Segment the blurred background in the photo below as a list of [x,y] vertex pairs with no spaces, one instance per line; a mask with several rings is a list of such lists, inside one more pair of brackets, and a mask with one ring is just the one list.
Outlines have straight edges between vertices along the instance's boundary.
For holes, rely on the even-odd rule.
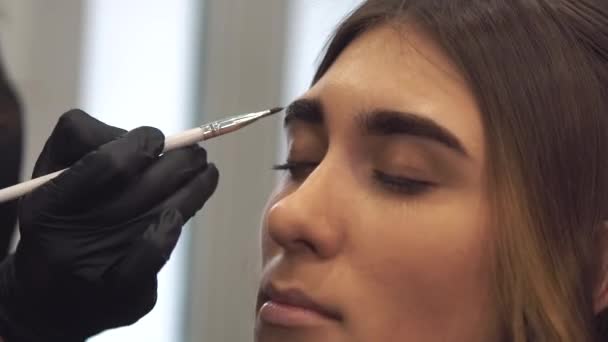
[[[25,108],[25,152],[22,178],[28,178],[35,160],[60,114],[71,108],[80,108],[108,123],[128,129],[143,125],[156,126],[168,135],[204,122],[233,114],[261,110],[279,105],[286,105],[306,90],[325,42],[339,21],[361,1],[356,0],[61,0],[0,0],[0,43],[4,61]],[[177,249],[159,277],[159,299],[154,311],[132,326],[104,333],[89,340],[94,342],[159,341],[253,341],[254,305],[260,268],[259,235],[260,214],[277,176],[269,168],[283,156],[280,117],[262,121],[240,132],[205,143],[210,160],[217,164],[221,174],[220,185],[215,195],[184,232]]]

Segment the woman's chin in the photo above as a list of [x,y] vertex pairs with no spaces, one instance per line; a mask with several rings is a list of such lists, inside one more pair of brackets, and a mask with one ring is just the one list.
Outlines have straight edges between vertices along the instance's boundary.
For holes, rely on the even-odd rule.
[[258,317],[255,329],[255,342],[331,342],[335,342],[348,341],[339,335],[337,331],[326,326],[305,326],[291,327],[269,323],[263,320]]

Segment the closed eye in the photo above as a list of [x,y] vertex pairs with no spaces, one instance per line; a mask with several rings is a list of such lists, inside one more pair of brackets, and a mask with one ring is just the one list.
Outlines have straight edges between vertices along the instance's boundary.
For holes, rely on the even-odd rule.
[[377,182],[386,189],[395,193],[404,195],[413,196],[420,195],[430,190],[436,184],[428,181],[420,180],[406,177],[391,175],[378,170],[374,170],[374,177]]
[[[398,194],[410,196],[420,195],[430,190],[437,184],[427,181],[400,176],[391,175],[378,170],[374,170],[373,177],[381,187],[387,190]],[[302,182],[310,175],[319,164],[319,162],[297,161],[288,161],[285,163],[272,166],[272,170],[287,171],[291,179],[296,182]]]
[[302,182],[313,171],[319,164],[319,162],[297,161],[288,161],[282,164],[274,165],[272,169],[280,171],[287,171],[291,179],[298,182]]

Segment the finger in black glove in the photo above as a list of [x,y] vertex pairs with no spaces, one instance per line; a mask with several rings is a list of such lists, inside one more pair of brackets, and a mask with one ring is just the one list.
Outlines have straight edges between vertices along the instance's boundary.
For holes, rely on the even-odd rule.
[[183,224],[199,210],[216,189],[218,173],[214,165],[208,164],[205,150],[197,146],[179,149],[159,156],[163,148],[164,136],[156,128],[142,127],[128,133],[102,123],[79,111],[72,111],[62,118],[46,145],[35,167],[34,177],[72,166],[67,171],[22,199],[20,207],[20,221],[21,239],[15,255],[3,265],[2,275],[9,284],[0,294],[0,301],[7,309],[0,313],[0,321],[14,321],[12,331],[18,331],[26,341],[78,341],[107,329],[133,323],[152,309],[156,300],[156,275],[168,259],[179,237]]

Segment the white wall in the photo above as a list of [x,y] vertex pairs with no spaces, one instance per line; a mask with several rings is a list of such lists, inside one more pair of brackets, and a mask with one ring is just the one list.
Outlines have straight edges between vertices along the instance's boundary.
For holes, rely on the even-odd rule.
[[82,27],[82,2],[78,0],[58,0],[48,1],[26,0],[0,0],[0,41],[9,76],[13,79],[22,100],[26,114],[24,123],[26,128],[24,177],[29,178],[34,162],[60,114],[78,104],[78,92],[80,56],[80,46]]
[[[236,133],[204,143],[209,152],[209,159],[217,164],[220,174],[220,182],[215,194],[198,217],[191,241],[191,277],[189,293],[189,324],[187,341],[195,342],[206,341],[252,341],[255,296],[259,270],[259,245],[258,232],[260,213],[274,180],[274,174],[270,169],[276,157],[278,117],[262,120]],[[280,85],[283,56],[285,0],[252,1],[248,0],[207,0],[205,6],[203,24],[202,67],[200,77],[201,95],[199,105],[202,121],[216,119],[237,113],[256,111],[280,105]]]
[[[200,16],[197,0],[87,0],[84,7],[83,59],[81,66],[80,107],[107,123],[128,129],[146,125],[160,128],[167,136],[192,127],[194,84],[197,64],[194,58],[198,52],[196,35]],[[186,252],[189,228],[187,227],[169,261],[161,271],[158,278],[158,300],[152,312],[130,327],[109,331],[91,339],[91,342],[116,342],[137,340],[151,342],[179,341],[183,339],[184,302],[186,298],[184,292],[185,272],[187,268]]]

